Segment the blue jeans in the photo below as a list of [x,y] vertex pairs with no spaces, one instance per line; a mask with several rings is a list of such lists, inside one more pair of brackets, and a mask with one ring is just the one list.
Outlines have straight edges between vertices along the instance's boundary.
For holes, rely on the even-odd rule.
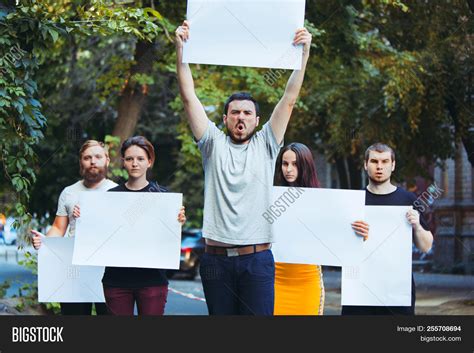
[[275,265],[271,250],[266,250],[252,254],[230,257],[205,253],[201,258],[200,273],[208,309],[210,315],[273,315],[274,305],[274,293]]

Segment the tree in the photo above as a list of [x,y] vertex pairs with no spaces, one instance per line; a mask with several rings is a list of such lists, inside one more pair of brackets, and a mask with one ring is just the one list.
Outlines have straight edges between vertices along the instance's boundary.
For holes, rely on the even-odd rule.
[[[9,92],[0,85],[0,128],[10,133],[3,147],[4,165],[8,169],[1,182],[12,190],[22,186],[25,197],[31,194],[30,206],[38,215],[53,214],[60,189],[78,177],[77,149],[86,138],[102,139],[113,133],[123,139],[133,134],[146,135],[158,148],[158,160],[153,171],[160,183],[184,193],[188,216],[196,226],[200,226],[203,201],[203,176],[200,156],[185,120],[175,79],[174,46],[169,36],[184,18],[186,1],[162,2],[143,1],[122,5],[108,3],[64,0],[60,1],[21,1],[18,7],[13,0],[0,21],[1,40],[12,48],[18,40],[20,49],[26,53],[17,65],[31,65],[12,70],[1,78],[11,86]],[[468,54],[472,46],[472,24],[468,20],[470,11],[465,0],[446,3],[404,3],[400,1],[338,0],[324,2],[308,0],[306,10],[307,24],[314,36],[312,52],[303,89],[285,140],[303,142],[322,153],[337,169],[341,188],[359,188],[362,183],[362,154],[367,145],[380,140],[395,146],[398,156],[397,179],[408,180],[428,169],[436,160],[453,156],[454,143],[462,140],[472,162],[472,59]],[[289,71],[194,65],[193,72],[199,96],[212,120],[222,126],[222,103],[233,92],[243,90],[252,92],[261,103],[263,124],[282,95]],[[20,122],[19,102],[14,92],[19,87],[33,99],[31,109],[23,107],[31,119]],[[21,146],[26,154],[18,162],[13,156]],[[23,142],[32,137],[31,130],[38,136],[24,148]],[[25,169],[38,176],[37,186],[31,189],[34,178]],[[12,184],[12,177],[18,170],[21,177]],[[29,84],[18,81],[27,74],[28,70]],[[39,143],[44,132],[47,143]],[[18,204],[24,206],[29,201],[25,199]],[[31,158],[35,151],[39,160]]]
[[[443,50],[437,45],[446,32],[457,30],[456,35],[463,44],[468,39],[466,26],[460,26],[458,20],[469,13],[465,2],[439,4],[411,3],[407,5],[397,1],[349,1],[317,2],[310,1],[307,7],[307,18],[326,34],[316,41],[304,87],[303,102],[307,109],[295,119],[299,123],[291,125],[289,135],[293,138],[302,138],[327,156],[328,160],[335,163],[338,172],[341,188],[361,188],[362,151],[369,145],[377,141],[383,141],[395,147],[400,158],[396,173],[398,180],[409,180],[420,174],[428,178],[429,166],[454,154],[453,143],[457,134],[465,135],[467,121],[473,119],[464,111],[462,120],[464,125],[456,131],[453,116],[446,107],[449,87],[461,81],[439,76],[439,69],[445,71],[445,67],[433,66],[433,58],[439,64],[438,57],[446,55],[451,58],[456,57],[459,53],[456,48],[444,45]],[[469,86],[466,81],[457,88],[458,96],[466,96],[464,92]],[[312,136],[298,134],[304,130],[311,132]],[[465,61],[462,73],[470,66]],[[435,18],[436,25],[427,25]],[[448,41],[458,41],[449,36]]]
[[[158,12],[152,8],[127,7],[109,4],[93,0],[84,5],[79,1],[45,1],[25,0],[16,5],[13,0],[0,8],[0,39],[2,46],[0,61],[2,72],[0,80],[0,131],[2,135],[0,146],[0,158],[3,169],[1,184],[7,186],[15,196],[13,205],[9,207],[9,212],[16,212],[18,223],[27,223],[31,217],[27,210],[32,184],[36,181],[37,167],[34,149],[42,139],[47,120],[41,109],[41,104],[37,98],[38,86],[35,77],[38,67],[51,59],[62,60],[58,54],[63,52],[72,42],[73,54],[77,54],[77,43],[88,37],[99,36],[126,35],[142,41],[151,41],[163,32],[162,26],[166,25]],[[70,67],[62,66],[56,69],[56,74],[67,72]],[[78,58],[73,55],[69,65],[74,66]],[[52,87],[58,83],[45,80]]]

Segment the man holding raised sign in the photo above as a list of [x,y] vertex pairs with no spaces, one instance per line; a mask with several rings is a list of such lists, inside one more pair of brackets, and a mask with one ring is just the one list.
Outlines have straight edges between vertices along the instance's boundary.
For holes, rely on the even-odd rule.
[[193,79],[189,65],[183,62],[183,44],[190,38],[190,26],[186,20],[176,31],[177,73],[180,91],[190,126],[202,155],[205,175],[204,208],[204,224],[203,233],[206,240],[206,250],[201,261],[201,276],[209,313],[213,315],[272,315],[274,306],[274,259],[270,249],[272,240],[271,225],[259,216],[269,207],[276,158],[283,143],[284,135],[303,82],[312,36],[304,27],[296,31],[293,44],[303,46],[302,68],[293,72],[289,79],[283,96],[276,106],[269,121],[256,133],[260,120],[258,103],[249,93],[235,93],[226,100],[223,115],[223,122],[227,129],[227,136],[209,119],[195,92]]

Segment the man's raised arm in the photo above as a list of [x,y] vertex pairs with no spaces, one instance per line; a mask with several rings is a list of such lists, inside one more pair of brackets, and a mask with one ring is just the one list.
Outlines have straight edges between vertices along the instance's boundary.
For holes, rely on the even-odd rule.
[[208,119],[204,109],[195,92],[193,77],[189,65],[182,63],[183,49],[183,44],[189,37],[189,26],[187,21],[184,21],[182,26],[177,28],[175,42],[176,40],[177,62],[177,74],[179,87],[181,96],[187,116],[190,127],[196,140],[200,140],[203,136],[208,126]]
[[278,143],[282,142],[290,119],[293,108],[296,103],[303,81],[306,67],[309,56],[310,47],[312,38],[311,34],[305,29],[300,29],[296,32],[293,44],[295,45],[304,44],[301,70],[294,70],[287,83],[284,95],[278,103],[275,108],[270,119],[272,129]]

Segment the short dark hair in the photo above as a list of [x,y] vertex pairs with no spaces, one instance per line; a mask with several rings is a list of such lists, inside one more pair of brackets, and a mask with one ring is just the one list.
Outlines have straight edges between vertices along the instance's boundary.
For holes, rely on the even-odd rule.
[[383,143],[378,142],[370,146],[366,149],[365,156],[365,161],[367,162],[369,158],[370,152],[371,151],[373,151],[381,153],[386,152],[390,152],[391,154],[391,159],[393,163],[395,160],[395,153],[393,149],[389,146]]
[[142,136],[134,136],[127,139],[123,142],[120,150],[121,156],[123,159],[125,157],[125,153],[127,149],[133,145],[135,145],[145,150],[150,161],[152,161],[151,162],[152,167],[155,160],[155,153],[153,145],[151,144],[149,140]]
[[227,115],[229,105],[232,101],[237,100],[241,101],[244,100],[248,100],[253,102],[255,107],[256,112],[256,116],[259,116],[259,106],[257,102],[249,93],[245,92],[240,92],[232,94],[227,100],[226,100],[224,108],[224,115]]

